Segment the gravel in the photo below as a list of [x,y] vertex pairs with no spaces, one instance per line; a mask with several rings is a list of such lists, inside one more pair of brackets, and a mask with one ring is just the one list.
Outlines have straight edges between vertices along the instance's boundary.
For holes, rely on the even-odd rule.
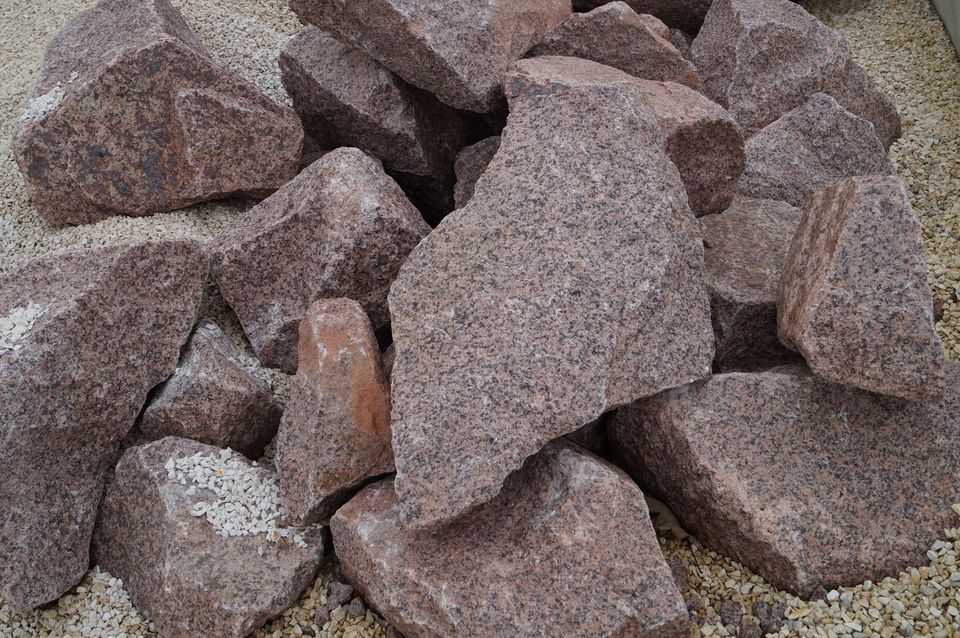
[[6,316],[0,316],[0,356],[6,352],[20,350],[22,346],[22,341],[29,333],[35,323],[45,313],[46,307],[31,303],[24,307],[16,307],[10,310]]

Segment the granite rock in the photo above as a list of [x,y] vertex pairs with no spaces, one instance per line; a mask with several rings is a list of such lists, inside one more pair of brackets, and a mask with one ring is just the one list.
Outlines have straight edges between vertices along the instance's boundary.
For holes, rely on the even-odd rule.
[[738,197],[726,212],[700,218],[704,244],[704,262],[705,280],[710,297],[713,328],[716,341],[715,369],[722,371],[760,370],[796,360],[798,356],[781,344],[777,335],[777,298],[780,279],[787,254],[801,218],[801,211],[783,202]]
[[103,0],[74,19],[50,42],[31,103],[13,128],[12,147],[35,209],[51,224],[91,223],[113,215],[141,216],[170,210],[200,201],[233,196],[266,197],[296,174],[304,133],[294,110],[273,103],[249,83],[215,63],[169,0]]
[[456,181],[455,196],[456,208],[462,208],[473,195],[476,183],[500,147],[500,136],[493,136],[466,147],[458,153],[455,163]]
[[252,373],[251,368],[254,362],[244,360],[244,354],[231,342],[217,325],[211,322],[205,322],[197,327],[184,348],[174,374],[157,389],[141,416],[140,430],[153,440],[175,435],[219,447],[238,450],[249,458],[258,458],[277,431],[282,411],[269,384]]
[[745,137],[750,137],[783,114],[801,105],[812,95],[819,92],[831,94],[848,110],[872,123],[885,150],[900,136],[901,128],[899,117],[893,104],[854,61],[848,45],[839,33],[824,25],[799,5],[789,0],[717,0],[712,3],[705,21],[691,48],[691,56],[699,71],[707,95],[729,110],[743,128]]
[[115,461],[120,442],[133,425],[150,389],[170,375],[194,322],[207,274],[207,262],[199,242],[170,240],[67,253],[32,261],[16,272],[0,275],[0,317],[19,323],[22,331],[0,338],[0,380],[5,394],[0,406],[0,512],[0,599],[14,609],[24,610],[52,601],[76,584],[89,569],[88,550],[106,473]]
[[[626,0],[626,4],[639,14],[651,14],[671,27],[683,30],[689,33],[695,33],[699,30],[710,7],[712,0]],[[611,0],[573,0],[573,7],[579,11],[587,11],[608,4]]]
[[650,15],[643,19],[625,3],[617,1],[606,4],[587,13],[575,13],[545,35],[543,41],[529,52],[530,57],[546,55],[579,57],[617,68],[636,77],[652,80],[677,82],[698,90],[702,87],[696,68],[668,41],[669,29],[662,23],[657,27],[649,24],[657,19]]
[[609,448],[606,431],[606,423],[610,414],[608,413],[568,434],[565,438],[599,456],[604,456],[609,452]]
[[623,636],[669,638],[689,635],[687,615],[669,568],[659,549],[642,493],[620,470],[568,443],[553,442],[508,480],[500,494],[475,512],[439,530],[429,532],[404,529],[397,515],[397,499],[389,479],[369,486],[338,511],[331,520],[334,543],[345,574],[373,607],[405,635],[427,638],[451,636],[470,637],[508,636],[549,637]]
[[488,112],[498,109],[502,103],[500,79],[509,66],[540,41],[545,33],[571,14],[570,0],[514,0],[510,3],[491,0],[449,0],[439,3],[428,0],[291,0],[291,7],[303,20],[328,32],[345,44],[361,49],[409,83],[432,93],[445,103],[462,110]]
[[688,530],[709,547],[745,565],[777,587],[806,597],[821,587],[827,590],[882,578],[925,561],[925,553],[944,528],[956,524],[951,508],[960,487],[956,468],[960,462],[960,363],[949,363],[950,385],[942,402],[924,404],[888,397],[829,382],[810,374],[803,366],[791,366],[760,373],[727,373],[619,409],[608,430],[618,455],[636,478],[664,498]]
[[[702,282],[702,244],[676,168],[664,152],[665,136],[638,80],[567,84],[544,77],[547,90],[511,93],[523,83],[507,81],[511,112],[497,152],[468,204],[450,215],[410,254],[391,290],[390,303],[396,358],[392,375],[392,437],[397,469],[396,487],[405,519],[417,527],[452,519],[498,494],[503,480],[546,443],[592,421],[610,408],[707,375],[714,352],[708,300]],[[526,66],[563,58],[535,58],[517,63]],[[621,77],[622,72],[581,60]],[[616,109],[599,108],[614,102]]]
[[291,385],[291,393],[276,440],[276,461],[281,497],[293,522],[300,524],[326,522],[336,509],[360,487],[373,478],[394,471],[390,434],[390,388],[382,366],[378,344],[367,317],[358,302],[342,299],[320,299],[310,307],[300,327],[298,371]]
[[97,523],[93,546],[95,561],[112,575],[122,579],[134,602],[165,638],[191,638],[197,636],[242,638],[281,613],[294,602],[313,578],[324,554],[324,530],[317,526],[297,530],[300,543],[283,538],[273,542],[263,533],[249,533],[238,525],[239,532],[224,536],[203,513],[206,506],[214,505],[216,497],[209,489],[195,485],[188,474],[183,483],[178,480],[176,461],[198,455],[219,460],[240,460],[256,480],[269,480],[272,473],[224,450],[182,438],[171,437],[128,449],[117,466],[115,479],[106,492]]
[[899,178],[890,176],[848,178],[816,194],[805,214],[790,248],[779,289],[779,335],[784,344],[801,352],[814,373],[833,381],[852,385],[874,392],[915,400],[939,400],[944,388],[944,350],[935,329],[920,222],[911,209],[906,189]]
[[376,330],[390,322],[386,299],[389,287],[407,254],[430,230],[418,212],[377,161],[356,148],[341,148],[324,155],[272,196],[224,229],[213,241],[215,256],[215,276],[222,295],[237,315],[257,355],[264,364],[293,374],[297,367],[297,329],[309,306],[319,298],[348,297],[361,303]]
[[827,94],[817,93],[800,106],[784,115],[748,140],[746,144],[747,163],[737,187],[740,194],[750,197],[783,201],[802,209],[806,208],[815,192],[846,177],[863,175],[896,174],[883,146],[868,122],[846,110]]

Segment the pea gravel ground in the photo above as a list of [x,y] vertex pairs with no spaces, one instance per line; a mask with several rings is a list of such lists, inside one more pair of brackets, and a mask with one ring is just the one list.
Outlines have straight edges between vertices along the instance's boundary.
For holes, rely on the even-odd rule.
[[[943,307],[943,320],[937,325],[949,357],[960,359],[960,62],[927,0],[806,0],[801,3],[848,39],[858,60],[897,103],[905,133],[890,152],[911,192],[913,207],[922,220],[931,287]],[[741,566],[678,536],[678,527],[661,520],[660,540],[665,552],[686,580],[684,594],[693,613],[692,636],[729,636],[762,620],[772,636],[930,636],[936,638],[960,637],[960,535],[956,529],[946,530],[927,554],[930,563],[880,581],[829,592],[821,600],[804,601],[773,588]],[[251,206],[250,200],[209,203],[146,218],[113,218],[85,227],[53,228],[32,212],[10,150],[10,127],[29,100],[47,41],[76,13],[94,4],[91,0],[47,0],[40,2],[0,0],[0,272],[12,270],[33,257],[65,250],[165,237],[208,238]],[[173,0],[217,60],[257,85],[277,102],[288,103],[275,62],[280,45],[300,29],[284,0]],[[48,608],[21,617],[0,604],[0,638],[157,636],[148,621],[135,609],[119,580],[95,567],[77,587]],[[371,613],[355,618],[339,607],[323,627],[314,624],[314,610],[324,604],[327,583],[334,577],[334,565],[329,560],[297,603],[272,623],[255,633],[256,638],[314,635],[323,638],[385,638],[384,622]],[[219,322],[233,339],[247,348],[235,320],[214,292],[205,304],[205,314]],[[275,371],[261,371],[283,398],[287,379]]]

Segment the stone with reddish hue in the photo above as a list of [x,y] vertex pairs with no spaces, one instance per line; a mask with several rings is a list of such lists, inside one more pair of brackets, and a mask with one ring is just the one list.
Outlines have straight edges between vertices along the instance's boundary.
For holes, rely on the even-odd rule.
[[299,367],[291,385],[291,392],[276,440],[276,461],[281,497],[293,522],[300,524],[326,522],[336,509],[360,487],[373,478],[394,471],[390,434],[390,387],[382,366],[378,344],[367,317],[357,302],[343,298],[318,300],[308,310],[299,331]]
[[650,22],[657,19],[649,16],[644,20],[625,3],[617,1],[604,5],[587,13],[575,13],[545,35],[543,41],[528,53],[532,56],[553,55],[583,58],[616,68],[637,77],[652,80],[677,82],[698,90],[702,87],[696,68],[661,34],[669,35],[669,29],[661,23],[661,28],[652,28]]
[[[712,0],[626,0],[626,4],[639,14],[651,14],[671,27],[683,30],[690,33],[695,33],[699,30],[710,7]],[[573,0],[573,7],[579,11],[588,11],[608,4],[611,0]]]
[[20,349],[0,349],[0,383],[5,395],[0,404],[0,512],[0,597],[12,609],[24,610],[52,601],[76,584],[89,569],[88,550],[106,473],[115,461],[120,442],[133,425],[150,389],[170,375],[195,320],[208,269],[202,247],[197,241],[171,240],[67,253],[32,261],[18,271],[0,276],[0,317],[15,316],[27,308],[35,311],[29,328],[15,345]]
[[395,348],[392,342],[382,353],[382,364],[384,372],[388,380],[391,378],[393,366],[395,359]]
[[456,208],[462,208],[473,195],[476,183],[500,147],[500,136],[493,136],[466,147],[457,155],[455,163],[456,180],[455,195]]
[[254,86],[215,63],[169,0],[103,0],[70,22],[49,44],[31,103],[13,128],[12,147],[34,207],[43,218],[53,224],[91,223],[113,215],[141,216],[170,210],[200,201],[233,196],[264,197],[296,175],[304,132],[294,110],[274,104]]
[[949,363],[950,386],[940,403],[917,403],[834,384],[810,374],[801,364],[759,373],[727,373],[620,408],[609,426],[610,440],[632,474],[662,496],[687,529],[708,546],[751,568],[773,585],[805,597],[822,587],[827,590],[881,578],[925,561],[925,553],[944,528],[956,524],[951,508],[960,487],[960,411],[960,363]]
[[812,94],[820,92],[831,94],[848,110],[872,123],[885,149],[900,136],[901,129],[899,117],[893,104],[854,61],[849,47],[840,34],[824,25],[799,5],[789,0],[716,0],[712,4],[703,26],[692,45],[691,56],[699,71],[707,95],[729,110],[742,127],[747,139],[791,109],[801,106]]
[[739,182],[738,190],[740,194],[750,197],[783,201],[802,209],[806,208],[814,193],[846,177],[861,175],[896,174],[870,123],[846,110],[827,94],[817,93],[802,105],[784,115],[748,140],[746,144],[747,163]]
[[293,374],[297,367],[297,330],[309,306],[318,298],[347,297],[360,302],[377,330],[389,322],[386,294],[405,257],[430,230],[419,213],[377,161],[358,149],[341,148],[324,155],[271,197],[225,228],[212,242],[215,253],[215,275],[221,294],[237,315],[257,355],[264,364]]
[[[396,358],[392,376],[393,406],[392,435],[398,473],[396,487],[405,520],[423,527],[456,517],[497,495],[505,478],[545,444],[592,421],[610,408],[707,375],[714,352],[708,300],[702,284],[702,243],[677,170],[664,151],[665,136],[640,81],[614,69],[579,60],[631,80],[567,85],[543,75],[545,90],[511,92],[520,82],[507,82],[511,111],[497,152],[468,204],[447,217],[409,256],[391,290],[390,302]],[[562,58],[535,58],[517,63],[526,66]]]
[[[97,522],[92,549],[97,564],[121,580],[137,606],[165,638],[191,638],[197,636],[243,638],[291,606],[314,577],[324,553],[323,527],[315,526],[298,530],[304,546],[282,539],[270,542],[265,533],[223,536],[203,515],[194,515],[195,505],[214,502],[214,492],[197,486],[191,493],[189,486],[169,477],[167,463],[198,454],[219,458],[223,450],[183,438],[171,437],[128,449],[117,466],[115,480],[107,490]],[[267,468],[250,466],[250,472],[267,476],[272,474]]]
[[429,0],[291,0],[291,8],[304,20],[331,34],[345,44],[361,49],[408,82],[435,95],[442,101],[458,109],[480,112],[495,111],[501,104],[500,78],[509,66],[540,41],[545,33],[571,14],[570,0],[515,0],[508,2],[493,0],[449,0],[439,3]]
[[433,532],[404,529],[397,515],[398,503],[390,479],[366,488],[332,517],[331,524],[335,547],[346,575],[369,603],[403,634],[427,638],[452,636],[485,638],[491,636],[564,637],[611,636],[678,638],[690,633],[686,610],[657,542],[641,490],[620,470],[568,443],[554,442],[525,463],[521,470],[509,478],[499,496],[466,517]]
[[807,210],[789,250],[778,292],[779,332],[781,341],[802,354],[813,372],[834,382],[848,384],[874,392],[915,400],[940,400],[944,385],[944,352],[935,328],[923,249],[922,228],[909,203],[908,195],[900,178],[890,176],[849,178],[816,194]]
[[797,360],[797,355],[781,344],[777,335],[777,296],[781,273],[792,241],[802,215],[801,211],[783,202],[739,197],[724,213],[702,217],[700,221],[703,235],[705,279],[711,302],[711,309],[716,346],[715,367],[721,371],[758,370]]
[[534,94],[559,90],[563,87],[600,85],[621,82],[633,82],[644,95],[646,104],[653,110],[666,132],[665,148],[670,158],[677,167],[686,187],[690,207],[697,216],[720,212],[728,207],[736,193],[738,180],[745,167],[744,142],[738,126],[722,108],[693,89],[671,82],[660,82],[638,79],[617,69],[591,61],[568,57],[543,56],[518,62],[504,79],[507,95]]
[[197,327],[185,347],[173,375],[158,388],[141,416],[140,429],[150,438],[157,439],[169,436],[178,436],[221,447],[227,447],[241,452],[250,458],[258,458],[277,431],[282,411],[268,383],[254,376],[242,354],[215,323],[205,322]]
[[608,444],[606,432],[606,423],[608,419],[608,415],[602,415],[601,417],[585,425],[573,432],[566,435],[567,439],[588,450],[600,456],[605,455],[608,451]]

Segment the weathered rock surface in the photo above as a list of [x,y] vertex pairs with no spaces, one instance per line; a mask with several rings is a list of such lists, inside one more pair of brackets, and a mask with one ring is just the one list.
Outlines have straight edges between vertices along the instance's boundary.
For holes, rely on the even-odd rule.
[[265,197],[296,174],[304,133],[294,110],[275,104],[249,83],[216,64],[169,0],[103,0],[78,16],[56,36],[46,51],[41,75],[28,108],[14,126],[12,147],[34,206],[42,217],[52,224],[91,223],[113,215],[146,215],[178,208],[198,201],[239,195]]
[[[690,33],[695,33],[699,30],[710,7],[712,0],[626,0],[626,4],[639,14],[652,14],[671,27],[681,29]],[[608,4],[610,0],[573,0],[573,7],[580,11],[587,11]]]
[[[249,510],[239,515],[217,510],[218,496],[230,504],[234,501],[198,484],[191,473],[182,470],[177,462],[198,455],[208,464],[201,480],[214,482],[219,471],[261,495],[272,478],[272,473],[224,450],[182,438],[171,437],[127,450],[116,469],[116,478],[107,491],[97,523],[93,550],[97,564],[122,580],[138,608],[145,613],[163,636],[170,638],[191,638],[198,635],[242,638],[288,608],[314,577],[324,553],[323,528],[294,528],[273,542],[266,533],[249,531],[254,524],[263,526],[265,513]],[[247,506],[266,509],[277,503],[236,498]]]
[[382,366],[378,344],[367,317],[358,303],[343,298],[319,300],[310,307],[300,327],[299,344],[299,364],[278,435],[276,461],[281,497],[293,522],[300,524],[326,522],[336,509],[363,483],[394,470],[390,433],[390,387]]
[[440,4],[429,0],[291,0],[291,8],[304,20],[330,33],[343,43],[363,50],[409,83],[428,91],[455,108],[479,112],[493,111],[501,105],[500,79],[509,66],[540,41],[545,33],[571,14],[570,0],[515,0],[511,2],[498,2],[494,0],[449,0]]
[[872,123],[885,150],[900,136],[901,128],[899,117],[893,104],[853,60],[849,47],[840,34],[824,25],[799,5],[788,0],[714,0],[704,23],[691,48],[691,56],[699,71],[707,95],[729,110],[742,127],[747,139],[788,111],[801,105],[814,93],[822,92],[830,94],[848,110]]
[[[449,216],[410,254],[391,290],[390,302],[396,358],[392,375],[393,403],[392,435],[398,473],[396,487],[405,519],[420,527],[450,519],[497,495],[504,479],[547,442],[579,428],[612,407],[707,375],[714,352],[708,302],[702,283],[702,247],[696,223],[687,206],[680,175],[663,150],[666,137],[638,79],[594,63],[577,60],[631,79],[567,85],[544,74],[546,91],[508,79],[511,112],[499,148],[469,203]],[[563,58],[537,58],[517,63],[525,66]],[[599,106],[616,103],[614,112]]]
[[336,513],[330,522],[335,546],[345,574],[371,605],[405,635],[429,637],[552,636],[626,636],[667,638],[685,636],[689,632],[686,611],[656,540],[642,493],[621,471],[570,444],[555,442],[527,461],[522,470],[509,478],[499,496],[463,519],[432,533],[404,529],[397,515],[397,499],[389,479],[368,487]]
[[802,105],[784,115],[748,140],[746,144],[747,163],[739,182],[738,192],[749,197],[784,201],[802,209],[806,208],[815,192],[846,177],[862,175],[895,174],[883,146],[868,122],[843,108],[829,95],[817,93]]
[[649,24],[657,19],[650,16],[642,18],[625,3],[617,1],[606,4],[587,13],[575,13],[545,35],[543,41],[529,52],[531,56],[551,55],[579,57],[610,66],[643,79],[677,82],[698,90],[702,87],[696,68],[667,39],[670,30],[660,22],[660,29]]
[[213,322],[204,322],[196,328],[185,347],[173,375],[158,388],[141,416],[140,429],[150,438],[157,439],[169,436],[182,437],[223,448],[227,447],[241,452],[250,458],[258,458],[277,431],[282,411],[268,383],[254,375],[239,350]]
[[620,82],[633,82],[645,97],[645,102],[653,111],[666,133],[665,150],[678,169],[686,189],[690,207],[697,216],[720,212],[728,207],[736,193],[738,180],[745,167],[744,142],[738,126],[722,108],[693,89],[671,82],[659,82],[637,79],[616,69],[590,61],[572,57],[545,56],[517,62],[504,81],[507,94],[532,96],[537,93],[559,90],[553,83],[566,87],[599,85]]
[[318,298],[346,297],[358,301],[368,314],[375,329],[390,322],[386,299],[389,288],[407,254],[429,231],[427,224],[378,162],[358,149],[340,148],[323,156],[272,196],[224,229],[212,242],[216,255],[215,275],[220,291],[239,319],[257,355],[264,364],[293,374],[297,367],[297,329],[309,306]]
[[610,414],[606,414],[593,421],[583,426],[574,432],[567,434],[565,438],[571,441],[595,454],[602,456],[609,452],[609,448],[606,431],[606,424]]
[[759,373],[718,374],[707,381],[670,391],[619,410],[609,427],[610,439],[632,473],[666,500],[688,530],[707,545],[744,564],[776,586],[806,597],[816,590],[880,579],[925,560],[925,553],[944,528],[956,524],[951,508],[960,487],[956,468],[960,462],[960,363],[948,363],[949,386],[942,402],[925,404],[905,401],[827,382],[796,366]]
[[194,321],[207,274],[207,261],[198,242],[180,240],[154,242],[69,253],[30,262],[19,271],[0,276],[0,316],[13,319],[20,328],[0,341],[0,385],[5,391],[0,407],[0,512],[0,599],[14,609],[27,609],[54,600],[78,582],[89,568],[88,549],[106,471],[115,461],[119,443],[133,425],[150,389],[170,375]]
[[777,298],[780,279],[790,246],[802,215],[801,211],[783,202],[739,197],[724,213],[702,217],[700,221],[703,236],[705,280],[710,297],[716,348],[715,366],[721,371],[760,370],[796,360],[798,356],[781,344],[777,335]]
[[493,136],[466,147],[457,155],[455,163],[456,181],[455,195],[456,208],[462,208],[473,195],[476,183],[500,147],[500,136]]
[[823,378],[876,392],[913,400],[938,400],[943,396],[944,351],[935,329],[920,222],[912,211],[904,185],[896,176],[849,178],[817,194],[805,214],[791,246],[779,288],[779,332],[782,342],[802,353],[811,369]]

